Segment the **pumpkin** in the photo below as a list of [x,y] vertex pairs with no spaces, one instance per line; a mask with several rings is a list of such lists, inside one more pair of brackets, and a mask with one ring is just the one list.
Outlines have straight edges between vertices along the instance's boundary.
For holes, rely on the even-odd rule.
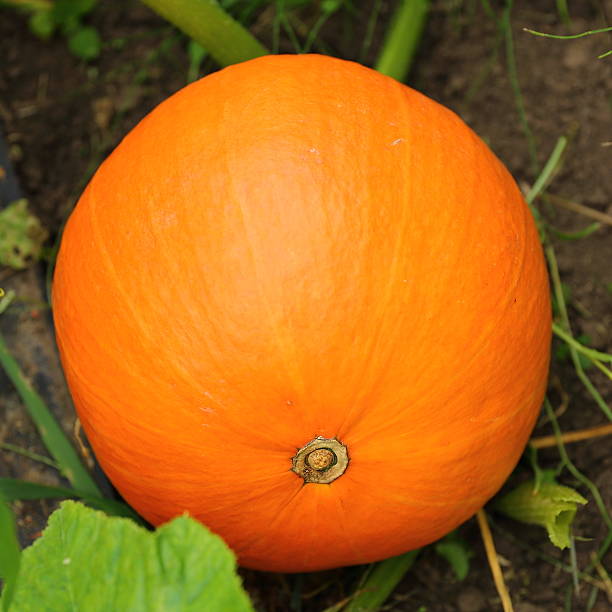
[[229,67],[186,87],[158,106],[125,138],[92,178],[65,227],[54,280],[53,303],[60,354],[78,415],[101,465],[122,496],[154,526],[186,511],[225,539],[244,566],[271,571],[309,571],[378,560],[433,542],[472,516],[500,487],[518,461],[538,414],[546,384],[551,328],[548,280],[536,228],[515,182],[491,151],[455,114],[412,89],[360,65],[326,56],[268,56]]

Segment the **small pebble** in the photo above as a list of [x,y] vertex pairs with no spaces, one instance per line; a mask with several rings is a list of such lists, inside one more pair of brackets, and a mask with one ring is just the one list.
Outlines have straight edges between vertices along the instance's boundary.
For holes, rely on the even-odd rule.
[[589,49],[582,44],[578,43],[568,45],[563,57],[563,64],[566,68],[575,69],[585,65],[588,61],[592,59],[589,53]]

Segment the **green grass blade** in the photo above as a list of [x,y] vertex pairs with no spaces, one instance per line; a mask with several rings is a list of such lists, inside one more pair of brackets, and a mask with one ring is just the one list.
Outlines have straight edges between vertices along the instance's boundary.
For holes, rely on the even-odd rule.
[[[567,336],[573,338],[567,307],[564,296],[555,252],[551,244],[545,247],[545,253],[549,266],[550,276],[553,287],[554,295],[559,309],[562,326],[559,327],[565,332]],[[579,357],[578,351],[574,343],[570,343],[565,340],[568,345],[573,365],[577,375],[581,381],[607,418],[612,421],[612,411],[600,393],[591,381],[585,372]]]
[[8,505],[0,499],[0,577],[4,582],[5,586],[2,595],[1,603],[3,612],[8,611],[15,585],[19,569],[21,552],[17,538],[14,517]]
[[376,70],[399,81],[404,81],[409,71],[421,37],[430,3],[428,0],[402,0],[392,18],[390,26],[383,43],[382,48],[375,66]]
[[536,141],[528,120],[522,92],[519,82],[511,23],[511,14],[513,6],[513,0],[506,0],[505,7],[500,22],[500,27],[504,35],[506,52],[506,59],[509,79],[514,93],[515,101],[521,125],[526,138],[531,160],[532,171],[536,174],[538,167],[538,157]]
[[556,0],[557,11],[562,21],[567,25],[571,25],[571,20],[567,3],[567,0]]
[[420,550],[415,550],[399,556],[388,559],[377,564],[368,572],[359,587],[357,593],[346,607],[344,612],[374,612],[380,609],[386,600],[415,562]]
[[382,0],[374,0],[370,15],[367,22],[366,31],[361,48],[358,62],[364,63],[371,46],[374,36],[375,29],[377,24],[382,6]]
[[44,499],[62,499],[74,497],[81,497],[78,493],[71,488],[50,486],[22,480],[9,478],[0,478],[0,499],[9,502],[21,500]]
[[42,463],[59,471],[59,467],[57,463],[49,458],[12,444],[3,442],[0,442],[0,450],[3,450],[15,453],[37,462]]
[[141,0],[157,13],[169,21],[197,42],[222,66],[228,66],[270,53],[250,32],[234,19],[220,6],[216,0]]
[[[554,248],[547,236],[544,225],[541,221],[539,213],[533,203],[546,187],[560,164],[568,142],[566,137],[562,136],[558,140],[550,156],[526,197],[536,221],[544,247],[544,251],[548,264],[553,293],[559,310],[560,325],[556,326],[555,333],[559,336],[559,330],[566,333],[564,340],[568,345],[573,365],[578,377],[608,419],[612,421],[612,411],[600,393],[585,372],[580,360],[577,345],[572,332],[558,267]],[[594,362],[601,362],[598,357]]]
[[83,465],[74,449],[42,399],[25,378],[17,363],[10,353],[4,339],[0,335],[0,363],[20,395],[30,415],[36,426],[43,441],[49,452],[59,465],[61,473],[68,479],[74,488],[94,497],[103,497],[101,492],[87,470]]
[[567,148],[568,140],[566,136],[561,136],[558,139],[552,152],[542,170],[526,196],[527,203],[531,205],[534,201],[542,192],[551,180],[554,174],[559,169],[563,154]]
[[581,230],[570,232],[565,232],[557,229],[551,225],[547,224],[549,231],[555,236],[563,240],[570,241],[581,240],[589,236],[599,230],[603,225],[599,222],[593,222]]
[[80,499],[93,508],[101,510],[110,515],[130,518],[142,524],[145,522],[127,505],[119,501],[90,495],[70,488],[50,486],[17,479],[5,478],[0,478],[0,499],[8,502],[20,500],[45,499],[57,499],[76,498]]

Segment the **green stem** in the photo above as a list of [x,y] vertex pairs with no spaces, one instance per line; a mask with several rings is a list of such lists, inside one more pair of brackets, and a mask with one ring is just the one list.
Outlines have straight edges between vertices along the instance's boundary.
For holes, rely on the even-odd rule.
[[410,69],[424,26],[430,3],[428,0],[401,0],[392,19],[375,66],[376,70],[399,81],[404,81]]
[[612,31],[612,26],[599,29],[591,30],[586,31],[578,34],[572,35],[558,35],[546,33],[527,28],[523,28],[523,30],[534,35],[547,38],[562,40],[568,40],[581,38],[583,37]]
[[17,363],[10,353],[4,339],[0,335],[0,363],[21,397],[31,417],[34,422],[45,445],[58,464],[63,475],[70,481],[74,488],[94,497],[103,497],[95,482],[81,462],[76,452],[44,402],[25,378]]
[[601,352],[584,346],[557,324],[553,323],[552,327],[555,334],[560,338],[590,359],[608,362],[612,362],[612,354]]
[[215,60],[222,66],[226,66],[244,61],[268,54],[268,50],[246,29],[223,10],[216,0],[141,0],[160,15],[172,23],[206,49]]

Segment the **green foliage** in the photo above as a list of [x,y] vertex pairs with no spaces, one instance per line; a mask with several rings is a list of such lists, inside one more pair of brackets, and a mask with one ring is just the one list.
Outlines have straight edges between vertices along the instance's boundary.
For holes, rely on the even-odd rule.
[[30,11],[29,27],[32,33],[44,40],[49,40],[57,31],[66,37],[69,49],[76,56],[85,60],[92,60],[99,56],[101,48],[101,39],[96,29],[90,26],[83,25],[82,21],[95,7],[97,0],[55,0],[51,2],[34,2],[24,5],[15,1],[7,3]]
[[27,200],[21,199],[14,202],[0,212],[0,265],[22,270],[30,263],[40,257],[42,246],[48,234],[35,216],[28,212],[28,205]]
[[96,29],[92,27],[83,26],[76,29],[68,35],[68,46],[71,52],[78,57],[87,60],[92,60],[99,56],[101,47],[101,42],[100,37]]
[[454,531],[435,544],[434,548],[435,552],[446,560],[452,568],[458,580],[462,581],[467,577],[470,565],[470,559],[473,555],[473,552],[466,541],[462,538]]
[[3,612],[7,611],[12,598],[19,569],[21,553],[16,534],[15,521],[11,511],[6,503],[0,500],[0,541],[2,545],[0,547],[0,578],[4,581],[5,585],[4,596],[0,602],[2,604],[0,608]]
[[[566,343],[560,343],[555,350],[555,358],[560,361],[571,361],[570,346]],[[578,357],[583,368],[586,369],[593,365],[592,361],[585,355],[579,352]],[[591,340],[589,336],[583,334],[576,337],[576,339],[580,344],[589,346]]]
[[498,511],[514,519],[525,523],[539,525],[545,528],[552,543],[559,548],[563,549],[570,546],[570,529],[579,505],[587,504],[587,500],[573,489],[553,483],[542,481],[536,489],[534,481],[527,481],[502,497],[496,502],[495,507]]
[[348,612],[374,612],[379,610],[400,581],[413,565],[420,551],[419,549],[383,561],[373,565],[367,570],[362,578],[355,595],[344,610]]
[[51,516],[42,537],[22,553],[21,565],[11,608],[15,612],[53,612],[59,610],[86,610],[90,612],[117,610],[133,612],[160,612],[168,610],[222,612],[247,612],[253,609],[236,573],[235,557],[220,538],[212,534],[198,522],[184,515],[150,533],[127,519],[107,517],[76,502],[65,502]]

